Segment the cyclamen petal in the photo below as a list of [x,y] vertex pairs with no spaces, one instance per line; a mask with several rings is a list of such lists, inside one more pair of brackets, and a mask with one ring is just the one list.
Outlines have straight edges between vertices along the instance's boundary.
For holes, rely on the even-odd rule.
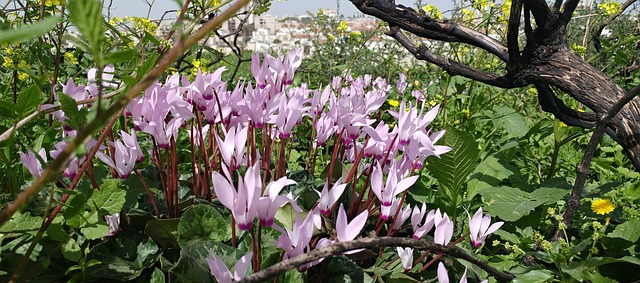
[[341,204],[338,212],[338,216],[336,222],[336,229],[337,237],[340,242],[345,242],[350,241],[356,238],[360,233],[366,223],[368,216],[368,212],[369,211],[365,210],[357,216],[349,223],[348,222],[345,210],[344,209],[343,204]]

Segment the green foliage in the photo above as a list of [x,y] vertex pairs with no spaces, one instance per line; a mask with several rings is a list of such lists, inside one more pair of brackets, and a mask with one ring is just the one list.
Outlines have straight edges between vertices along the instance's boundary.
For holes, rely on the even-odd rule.
[[103,23],[104,20],[102,16],[102,4],[96,0],[69,0],[68,7],[70,20],[85,38],[91,50],[84,50],[87,52],[91,52],[94,56],[94,58],[99,66],[102,66],[101,57],[102,44],[105,40],[105,29]]
[[12,30],[8,30],[0,32],[0,44],[12,44],[24,42],[43,35],[54,28],[62,19],[60,16],[51,16],[35,23],[30,25],[23,26],[17,29]]
[[231,233],[230,220],[220,215],[216,209],[209,205],[200,204],[189,208],[182,216],[178,225],[179,239],[179,243],[181,247],[187,246],[191,243],[204,240],[220,242],[231,240]]

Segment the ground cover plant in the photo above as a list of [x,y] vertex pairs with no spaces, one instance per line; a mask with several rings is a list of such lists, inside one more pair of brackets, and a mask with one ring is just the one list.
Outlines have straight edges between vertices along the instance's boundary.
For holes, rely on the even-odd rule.
[[[557,281],[628,282],[640,279],[628,271],[640,266],[637,256],[640,225],[637,162],[618,125],[638,90],[638,18],[622,13],[635,3],[603,2],[563,22],[561,53],[589,66],[601,76],[611,75],[615,89],[632,89],[606,107],[586,103],[560,81],[526,81],[504,86],[502,78],[478,78],[507,69],[507,75],[526,70],[528,53],[514,54],[514,29],[532,37],[530,11],[539,22],[546,15],[573,13],[571,0],[561,9],[536,10],[542,3],[461,2],[445,21],[436,7],[417,3],[414,11],[382,1],[352,1],[358,8],[383,19],[371,32],[352,32],[344,21],[318,10],[309,26],[315,33],[311,48],[250,53],[239,47],[236,40],[250,15],[268,11],[270,1],[185,1],[168,33],[158,36],[158,23],[139,17],[114,18],[98,1],[9,1],[2,12],[0,112],[0,168],[3,203],[0,218],[0,279],[12,282],[89,282],[120,281],[161,282],[450,282],[540,282]],[[398,28],[429,38],[454,43],[411,43]],[[227,43],[232,54],[225,54],[202,43],[214,36]],[[457,38],[471,33],[494,44],[496,49]],[[220,34],[218,27],[230,18],[242,23],[228,34]],[[482,32],[449,33],[442,25],[466,26]],[[371,38],[384,38],[389,35],[380,50],[366,48]],[[510,26],[524,7],[524,25]],[[593,27],[595,36],[568,23]],[[463,64],[479,73],[456,73]],[[405,26],[417,17],[426,25]],[[620,43],[615,41],[626,34],[636,34]],[[393,8],[398,14],[374,12]],[[508,51],[498,45],[509,41]],[[611,34],[601,37],[606,26]]]

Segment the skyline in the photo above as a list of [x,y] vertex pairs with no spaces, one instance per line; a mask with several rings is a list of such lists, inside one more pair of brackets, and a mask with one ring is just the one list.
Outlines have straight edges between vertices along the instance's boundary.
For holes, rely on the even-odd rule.
[[[279,17],[303,15],[309,12],[316,12],[319,8],[334,10],[338,10],[338,2],[339,4],[339,12],[343,15],[350,16],[359,11],[347,0],[328,1],[322,0],[291,0],[283,1],[273,0],[270,9],[267,13]],[[142,0],[112,0],[112,8],[111,15],[116,17],[135,16],[146,17],[150,7]],[[151,19],[159,19],[165,11],[172,10],[177,10],[181,8],[175,0],[156,0],[149,14]],[[453,7],[453,1],[436,0],[428,2],[438,7],[443,13]],[[398,0],[395,2],[408,6],[415,6],[416,0]],[[104,5],[108,5],[108,0]]]

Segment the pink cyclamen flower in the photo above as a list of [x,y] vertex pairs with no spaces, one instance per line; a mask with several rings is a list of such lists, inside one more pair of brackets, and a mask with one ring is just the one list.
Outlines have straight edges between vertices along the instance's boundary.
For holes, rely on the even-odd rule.
[[341,203],[336,221],[336,227],[337,239],[341,242],[345,242],[350,241],[356,238],[360,233],[366,223],[368,216],[368,212],[369,211],[365,210],[357,216],[349,223],[347,217],[346,213],[342,204]]
[[[385,185],[383,185],[383,171],[380,163],[376,161],[376,165],[373,170],[371,180],[371,189],[375,194],[379,200],[382,206],[391,206],[394,197],[399,194],[405,191],[417,181],[418,176],[405,177],[399,176],[398,170],[396,170],[396,162],[392,161]],[[391,215],[381,213],[380,216],[383,220],[387,220]]]
[[108,225],[108,232],[106,236],[109,237],[115,236],[120,230],[120,213],[116,213],[111,215],[104,215],[105,221]]
[[[131,148],[120,140],[115,141],[110,144],[115,147],[113,159],[109,157],[102,152],[97,152],[96,155],[99,159],[112,168],[116,170],[120,179],[127,179],[130,175],[134,168],[138,158],[138,154],[142,154],[142,153],[139,147],[140,146]],[[123,132],[126,136],[127,133],[121,130],[121,137]],[[128,143],[136,143],[132,140],[129,140]]]
[[348,184],[342,184],[342,178],[338,178],[330,190],[328,189],[329,185],[326,181],[320,195],[319,203],[318,205],[320,209],[321,214],[325,216],[329,216],[331,212],[334,205],[343,193],[347,185]]
[[[42,175],[43,169],[42,165],[38,159],[33,151],[28,150],[27,154],[20,152],[20,158],[23,164],[33,176],[37,179]],[[38,153],[38,154],[45,163],[47,160],[46,152],[43,147]]]
[[257,209],[257,216],[258,216],[260,225],[264,227],[271,226],[274,224],[275,215],[278,209],[288,202],[291,202],[291,199],[285,196],[279,194],[280,192],[285,186],[297,184],[298,183],[286,177],[283,177],[279,179],[268,184],[266,188],[267,196],[263,197],[260,197]]
[[470,232],[470,236],[473,246],[477,248],[481,246],[488,235],[494,232],[500,228],[504,223],[502,221],[494,223],[495,224],[491,225],[491,215],[484,215],[483,217],[483,212],[482,208],[479,208],[472,218],[470,216],[469,222]]
[[[262,189],[262,185],[260,177],[259,168],[261,162],[256,162],[254,166],[249,167],[246,172],[244,178],[239,178],[236,191],[233,184],[224,176],[217,172],[213,172],[212,177],[213,183],[213,187],[217,197],[221,203],[231,211],[234,218],[237,222],[239,230],[250,230],[253,226],[253,221],[256,215],[260,196]],[[223,170],[226,170],[223,165]]]
[[[447,271],[442,262],[441,261],[438,265],[437,274],[438,283],[449,283],[449,279]],[[467,268],[465,268],[465,271],[462,276],[459,282],[460,283],[467,283]],[[489,280],[484,280],[479,283],[487,283],[488,281]]]
[[396,249],[404,269],[407,271],[411,270],[413,266],[413,248],[405,248],[397,247]]
[[221,259],[217,257],[213,251],[210,252],[210,257],[207,257],[206,260],[209,266],[211,274],[216,278],[217,282],[222,283],[230,283],[241,280],[244,277],[248,267],[251,264],[252,252],[250,252],[239,259],[234,266],[234,270],[233,273],[231,272]]
[[442,217],[436,212],[434,223],[435,222],[434,242],[443,245],[447,245],[450,241],[453,235],[454,223],[449,218],[445,212]]

